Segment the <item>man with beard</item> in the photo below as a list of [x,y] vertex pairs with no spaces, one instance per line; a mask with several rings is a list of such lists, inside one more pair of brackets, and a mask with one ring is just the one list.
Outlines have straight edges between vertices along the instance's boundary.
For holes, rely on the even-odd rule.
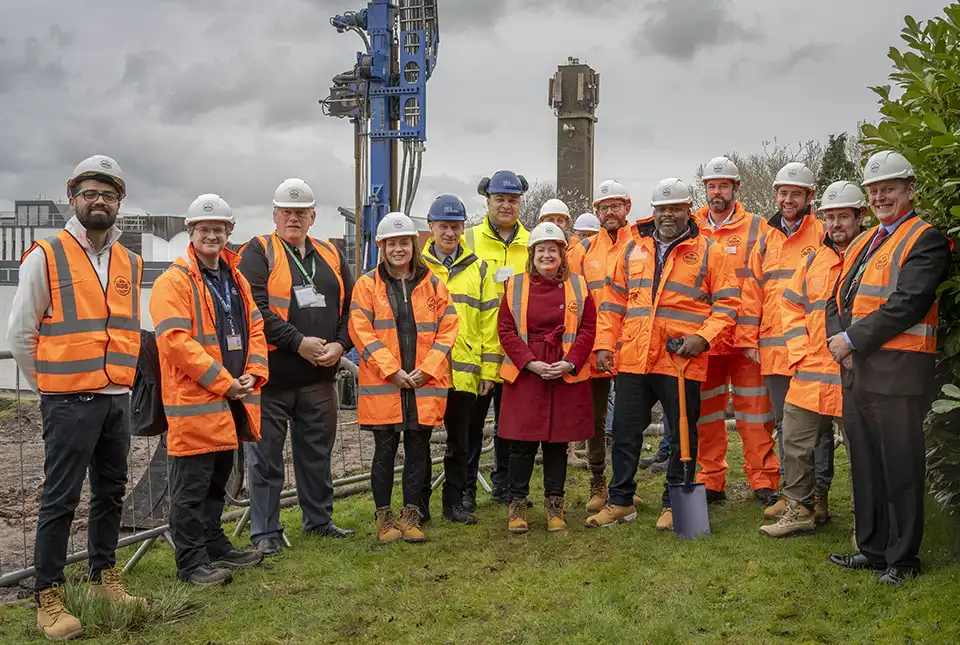
[[7,339],[15,359],[31,388],[40,394],[44,447],[44,480],[34,550],[37,627],[51,640],[66,640],[82,634],[82,625],[65,607],[64,570],[71,526],[88,470],[91,496],[88,530],[89,594],[126,605],[141,602],[127,593],[115,565],[130,442],[130,389],[133,383],[140,347],[140,295],[142,259],[118,243],[122,231],[114,224],[126,189],[123,174],[115,160],[98,154],[79,163],[66,183],[69,202],[75,214],[58,235],[35,243],[22,259],[17,292],[12,303]]

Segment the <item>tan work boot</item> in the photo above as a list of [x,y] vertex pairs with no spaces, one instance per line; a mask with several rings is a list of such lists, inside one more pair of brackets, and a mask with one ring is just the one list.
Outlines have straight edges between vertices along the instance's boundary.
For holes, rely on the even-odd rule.
[[37,626],[49,640],[64,641],[81,635],[83,631],[80,621],[66,610],[65,603],[65,590],[59,586],[55,586],[38,592]]
[[816,487],[814,499],[814,511],[815,521],[819,524],[827,523],[830,519],[828,502],[829,486],[823,484]]
[[99,571],[101,578],[99,582],[91,581],[88,586],[88,595],[93,598],[102,599],[107,600],[111,602],[125,604],[138,604],[144,602],[143,598],[133,596],[127,593],[119,572],[116,568],[113,568]]
[[636,506],[619,506],[611,504],[607,504],[597,513],[589,517],[585,520],[585,526],[590,527],[610,527],[614,526],[620,522],[631,522],[635,520],[637,516]]
[[779,500],[774,505],[764,508],[763,515],[764,520],[775,520],[780,518],[787,508],[788,502],[785,496],[780,496]]
[[643,500],[639,496],[635,494],[633,497],[633,500],[634,506],[639,506],[643,504]]
[[672,508],[664,508],[659,516],[655,526],[657,531],[672,531],[674,527],[672,511]]
[[549,496],[546,501],[546,512],[547,528],[548,532],[558,532],[567,530],[568,526],[565,520],[564,507],[564,501],[563,497],[557,496]]
[[388,505],[377,509],[375,512],[375,518],[377,527],[378,539],[381,545],[390,543],[403,538],[403,533],[397,526],[392,510]]
[[403,535],[404,542],[417,543],[425,541],[426,537],[421,528],[421,516],[419,507],[416,505],[407,505],[402,509],[400,520],[398,525]]
[[606,479],[603,474],[594,474],[591,479],[590,486],[590,495],[586,507],[587,513],[596,513],[602,510],[606,504],[608,492]]
[[527,506],[524,499],[517,501],[512,501],[509,506],[508,517],[508,530],[512,533],[518,534],[527,532],[529,528],[526,518]]
[[799,533],[811,531],[816,528],[816,524],[813,511],[794,501],[789,501],[787,508],[776,523],[759,527],[760,533],[769,537],[780,538]]

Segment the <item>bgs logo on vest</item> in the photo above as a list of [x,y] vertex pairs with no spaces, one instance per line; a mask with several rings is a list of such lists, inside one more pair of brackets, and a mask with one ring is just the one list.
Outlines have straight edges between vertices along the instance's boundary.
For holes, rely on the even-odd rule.
[[567,307],[570,312],[574,315],[579,315],[579,307],[578,303],[574,300],[573,300],[568,303]]
[[885,255],[878,257],[875,263],[876,269],[880,270],[884,269],[889,263],[889,259],[890,259],[888,255]]
[[124,276],[120,276],[114,279],[114,286],[116,291],[119,295],[124,297],[130,295],[132,288],[130,281],[123,277]]
[[812,254],[815,250],[816,249],[812,246],[808,246],[803,249],[801,253],[801,257],[807,257],[811,252]]
[[427,302],[427,306],[430,312],[435,312],[438,304],[438,299],[432,295]]
[[736,235],[729,238],[728,241],[729,246],[735,247],[739,247],[742,243],[742,238]]
[[697,264],[701,260],[698,254],[694,252],[689,252],[683,255],[683,259],[685,263],[692,266]]

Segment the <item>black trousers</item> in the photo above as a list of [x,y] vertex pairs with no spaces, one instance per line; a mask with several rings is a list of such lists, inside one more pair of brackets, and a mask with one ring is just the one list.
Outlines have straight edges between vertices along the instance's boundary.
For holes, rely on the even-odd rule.
[[210,563],[233,549],[220,524],[225,502],[225,488],[234,463],[234,451],[219,451],[196,455],[170,458],[170,481],[171,497],[170,520],[171,533],[176,547],[175,557],[179,578],[184,579],[199,566]]
[[[446,448],[444,458],[444,466],[445,480],[443,486],[442,498],[443,508],[449,508],[461,505],[464,491],[467,487],[470,450],[470,437],[471,423],[477,398],[474,394],[450,389],[448,392],[447,405],[444,417],[444,423],[447,434]],[[430,480],[428,476],[425,487],[430,488]]]
[[567,443],[557,443],[510,440],[509,474],[511,499],[524,499],[529,495],[531,478],[538,448],[542,447],[545,497],[558,496],[563,498],[567,464]]
[[669,486],[694,482],[698,442],[697,423],[700,413],[700,381],[685,380],[686,402],[691,461],[685,463],[680,461],[679,385],[676,377],[658,374],[640,374],[621,373],[616,378],[616,395],[614,407],[612,457],[613,475],[609,488],[610,503],[621,506],[631,506],[636,489],[635,479],[644,431],[650,424],[652,407],[659,401],[666,417],[665,430],[669,437],[670,451],[662,500],[663,508],[671,508]]
[[64,572],[71,526],[80,499],[83,482],[89,470],[91,499],[88,526],[89,567],[91,579],[98,580],[100,570],[115,567],[115,552],[119,536],[123,500],[127,479],[127,459],[130,446],[130,398],[125,395],[81,394],[45,395],[40,396],[44,447],[44,480],[35,540],[34,559],[36,570],[35,590],[39,591],[65,582]]
[[509,441],[497,436],[500,411],[502,384],[496,384],[488,395],[477,398],[470,423],[469,444],[470,448],[467,478],[467,485],[475,489],[478,475],[479,464],[483,443],[483,430],[491,401],[493,405],[495,424],[494,451],[494,461],[491,473],[491,485],[495,494],[503,495],[509,491],[509,466],[510,454]]
[[923,534],[925,459],[923,424],[929,401],[928,397],[883,395],[864,391],[855,386],[843,389],[843,417],[845,433],[848,439],[853,483],[856,536],[859,550],[872,561],[893,566],[915,568],[920,565],[918,556]]
[[[402,477],[403,505],[420,506],[425,482],[429,481],[431,472],[430,439],[433,429],[422,425],[420,430],[403,430],[404,459]],[[376,508],[390,507],[394,482],[395,461],[401,438],[401,432],[392,430],[373,430],[375,445],[371,475],[371,485]]]

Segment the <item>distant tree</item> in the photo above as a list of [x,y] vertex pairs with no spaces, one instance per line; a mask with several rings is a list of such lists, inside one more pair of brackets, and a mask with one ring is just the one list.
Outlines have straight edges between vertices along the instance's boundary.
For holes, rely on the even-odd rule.
[[822,164],[817,176],[817,191],[819,196],[832,183],[836,181],[857,181],[859,173],[859,160],[855,163],[849,156],[851,147],[848,142],[848,135],[845,131],[836,135],[831,134],[823,154]]
[[556,189],[552,184],[537,180],[532,183],[526,193],[522,196],[520,206],[520,223],[528,230],[532,230],[539,222],[539,217],[540,209],[547,200],[557,197]]

